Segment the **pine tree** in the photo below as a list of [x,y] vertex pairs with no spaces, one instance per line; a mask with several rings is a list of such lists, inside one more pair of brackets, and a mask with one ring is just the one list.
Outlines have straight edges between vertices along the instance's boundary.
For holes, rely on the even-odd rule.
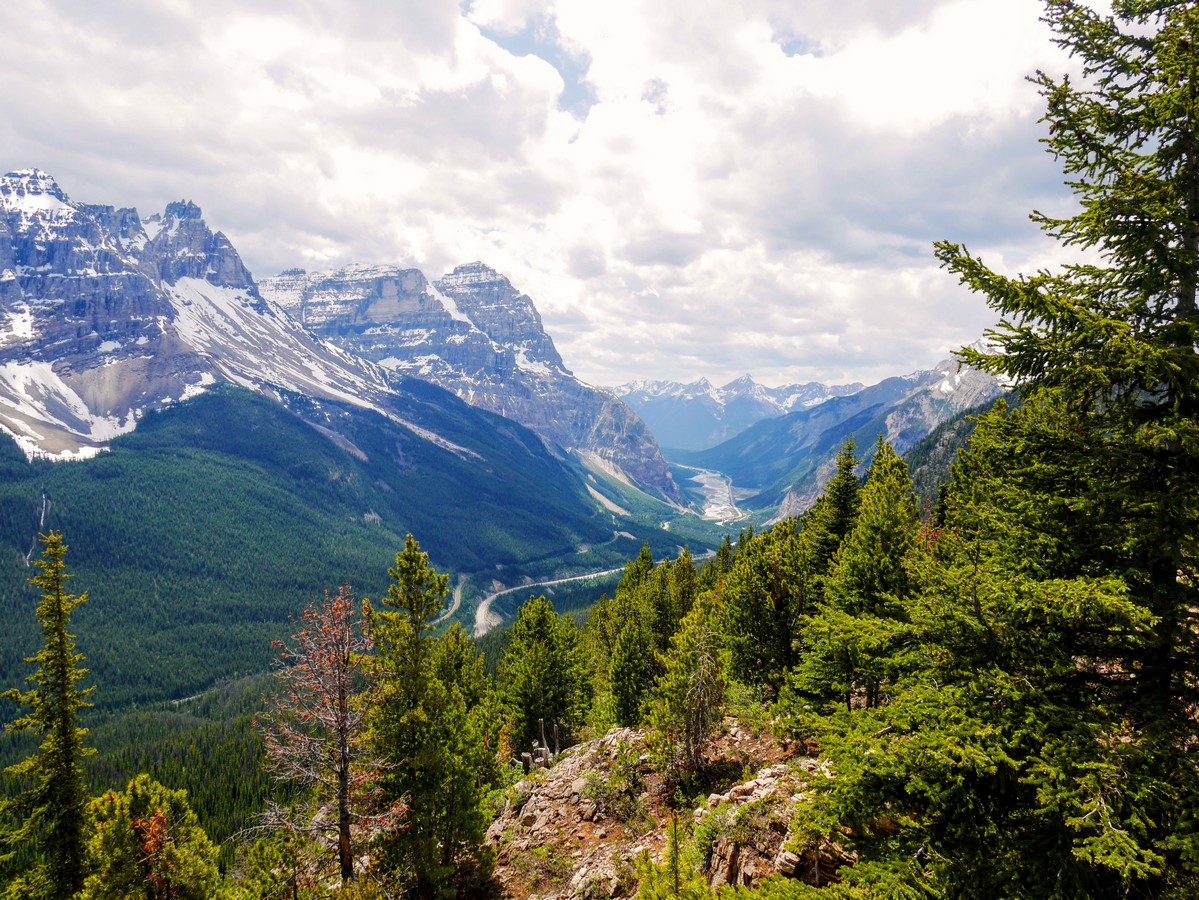
[[[1023,403],[1016,409],[998,411],[980,423],[978,474],[993,491],[958,517],[973,516],[980,542],[1022,574],[1050,584],[1116,577],[1132,611],[1076,623],[1064,632],[1056,653],[1073,659],[1078,672],[1070,680],[1088,683],[1089,726],[1097,738],[1055,761],[1056,783],[1044,787],[1045,798],[1068,825],[1077,877],[1118,877],[1126,890],[1172,891],[1198,867],[1199,827],[1190,812],[1199,804],[1199,772],[1193,762],[1199,683],[1199,584],[1195,566],[1199,516],[1199,320],[1199,4],[1174,0],[1118,0],[1108,18],[1079,3],[1052,0],[1046,12],[1059,44],[1082,61],[1083,84],[1038,73],[1034,80],[1047,102],[1048,147],[1063,164],[1081,206],[1072,216],[1033,218],[1061,243],[1090,251],[1093,261],[1017,279],[996,274],[956,244],[940,244],[939,257],[1004,318],[991,334],[994,350],[966,354],[968,361],[1015,380]],[[1121,785],[1115,809],[1104,783]]]
[[200,826],[184,791],[172,791],[142,773],[131,780],[124,792],[109,791],[91,802],[91,812],[95,828],[88,846],[91,873],[79,900],[124,900],[131,897],[207,900],[215,895],[219,881],[216,850]]
[[836,457],[834,475],[829,479],[815,505],[802,517],[802,527],[812,544],[812,566],[816,572],[822,574],[827,571],[835,553],[856,522],[860,501],[860,487],[855,471],[860,461],[856,455],[856,443],[850,435]]
[[368,712],[369,740],[375,753],[390,762],[381,786],[388,802],[406,802],[407,815],[404,829],[391,832],[380,845],[381,864],[407,882],[415,896],[430,897],[453,892],[486,875],[490,859],[482,843],[486,824],[481,805],[494,765],[499,716],[486,686],[481,657],[458,627],[439,640],[433,636],[431,623],[442,607],[448,588],[448,576],[437,573],[410,534],[389,573],[394,580],[377,608],[366,602],[368,632],[378,650],[374,673],[380,684],[379,699]]
[[609,683],[611,687],[614,715],[617,724],[626,727],[639,726],[642,719],[642,705],[652,683],[651,659],[652,639],[644,622],[638,615],[625,618],[612,648],[609,666]]
[[674,561],[667,560],[655,566],[647,544],[643,546],[638,557],[628,563],[612,599],[603,598],[593,609],[588,621],[586,639],[596,676],[593,712],[594,724],[605,726],[613,722],[626,726],[639,725],[643,712],[643,703],[649,691],[662,673],[660,658],[668,649],[672,638],[701,588],[689,551],[685,548]]
[[711,593],[700,596],[684,620],[663,660],[664,673],[652,692],[648,717],[651,729],[648,740],[663,768],[675,777],[685,780],[703,771],[708,744],[716,725],[721,721],[726,683],[722,658],[722,640],[717,628],[716,597]]
[[787,519],[755,537],[740,541],[733,567],[723,580],[721,617],[730,658],[730,675],[743,683],[764,686],[773,696],[780,690],[790,669],[798,662],[801,638],[800,625],[802,617],[811,613],[818,596],[818,583],[812,563],[812,547],[806,536],[797,532],[795,520]]
[[905,605],[917,653],[893,670],[889,704],[837,713],[822,735],[838,775],[803,821],[843,828],[860,857],[852,877],[893,894],[918,890],[929,895],[1057,897],[1191,897],[1199,890],[1199,783],[1195,739],[1199,701],[1199,584],[1195,567],[1199,511],[1199,319],[1195,307],[1199,267],[1199,4],[1174,0],[1114,0],[1110,17],[1071,0],[1048,0],[1046,20],[1084,69],[1080,83],[1039,73],[1034,80],[1048,103],[1048,147],[1062,162],[1081,205],[1073,216],[1033,218],[1064,245],[1085,249],[1088,261],[1017,278],[995,273],[957,244],[939,244],[939,257],[1002,316],[987,351],[964,351],[966,361],[1012,380],[1020,403],[984,415],[956,471],[942,526],[927,526],[908,560],[918,588]]
[[530,598],[521,607],[511,630],[511,639],[500,661],[496,687],[510,714],[512,747],[518,751],[527,751],[534,741],[541,742],[541,722],[547,730],[545,740],[550,742],[556,725],[562,743],[583,723],[589,684],[578,630],[570,618],[556,613],[551,602],[543,597]]
[[834,698],[850,707],[856,702],[869,707],[880,705],[896,662],[895,655],[903,650],[907,616],[906,603],[914,588],[908,570],[909,554],[916,538],[919,519],[917,503],[904,461],[880,438],[860,498],[860,507],[853,526],[840,545],[824,583],[824,594],[818,612],[804,622],[805,637],[810,647],[801,664],[797,685],[807,694]]
[[32,861],[9,882],[6,897],[59,899],[73,896],[81,889],[86,873],[86,827],[89,796],[82,766],[85,758],[95,752],[84,744],[88,729],[78,726],[79,713],[92,705],[85,700],[94,688],[78,686],[88,673],[79,666],[84,656],[75,652],[74,636],[69,632],[70,612],[87,600],[87,593],[77,596],[65,591],[69,577],[64,560],[67,548],[59,531],[38,536],[43,545],[42,557],[36,563],[42,572],[29,581],[43,592],[36,614],[43,631],[44,647],[27,661],[38,667],[26,680],[34,686],[26,692],[8,690],[2,696],[27,708],[28,712],[8,725],[8,732],[30,731],[42,738],[39,752],[4,770],[7,775],[34,783],[0,806],[6,817],[17,817],[21,823],[2,834],[3,862],[10,862],[21,852]]

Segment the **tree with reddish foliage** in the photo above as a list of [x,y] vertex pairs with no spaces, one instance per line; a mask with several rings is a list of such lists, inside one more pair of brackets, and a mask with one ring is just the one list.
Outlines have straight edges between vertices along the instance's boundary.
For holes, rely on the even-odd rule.
[[[377,833],[399,827],[406,810],[402,799],[379,808],[377,782],[387,764],[370,756],[363,733],[366,711],[376,687],[362,667],[363,656],[371,649],[371,638],[364,632],[349,585],[342,585],[335,596],[326,589],[324,603],[313,603],[303,612],[300,629],[293,635],[293,647],[277,642],[280,652],[276,674],[279,688],[268,711],[260,721],[268,766],[277,778],[298,786],[299,802],[286,806],[273,802],[264,815],[264,825],[270,829],[284,830],[312,839],[315,845],[331,852],[334,847],[342,883],[354,880],[354,851]],[[313,869],[319,869],[323,860],[316,859]]]

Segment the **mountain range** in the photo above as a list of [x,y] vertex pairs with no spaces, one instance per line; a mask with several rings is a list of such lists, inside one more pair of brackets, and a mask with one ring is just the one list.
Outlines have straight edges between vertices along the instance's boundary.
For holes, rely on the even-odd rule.
[[[554,447],[591,455],[629,479],[672,499],[678,494],[653,438],[637,417],[610,395],[582,384],[565,369],[530,300],[482,264],[461,267],[433,288],[419,271],[351,269],[334,276],[283,275],[269,282],[268,296],[285,302],[280,307],[265,298],[226,236],[207,227],[196,204],[171,202],[163,213],[141,219],[136,210],[72,203],[49,174],[33,169],[6,174],[0,184],[0,424],[27,453],[62,459],[93,456],[114,436],[132,430],[146,410],[187,398],[217,382],[230,382],[265,392],[286,392],[374,409],[399,422],[392,398],[405,373],[442,383],[469,402],[530,425]],[[421,437],[453,446],[453,437],[425,431]]]
[[735,436],[757,422],[809,408],[832,398],[854,393],[862,389],[863,384],[828,385],[817,383],[791,384],[773,388],[759,384],[747,374],[718,388],[705,378],[688,384],[671,381],[632,381],[612,390],[644,420],[662,447],[690,451],[709,449]]
[[889,442],[900,455],[906,453],[940,424],[997,398],[1006,388],[994,377],[948,358],[931,369],[890,378],[847,395],[833,397],[780,417],[763,419],[718,446],[696,451],[669,451],[670,462],[697,469],[715,471],[730,479],[740,492],[738,503],[746,509],[771,513],[776,518],[801,513],[812,504],[832,470],[838,449],[851,437],[856,441],[858,455],[868,462],[880,437]]
[[515,289],[508,279],[479,261],[460,266],[432,283],[419,269],[359,264],[316,274],[296,268],[258,282],[263,296],[321,338],[396,375],[408,375],[438,384],[467,402],[523,424],[545,438],[550,445],[578,453],[673,501],[681,497],[652,433],[631,409],[611,394],[581,382],[567,368],[544,327],[532,299]]
[[[417,535],[439,569],[454,572],[464,616],[482,593],[540,578],[618,567],[647,540],[658,555],[715,543],[715,531],[674,503],[666,466],[644,425],[612,396],[572,381],[547,336],[538,344],[536,315],[508,335],[465,295],[481,283],[452,287],[493,345],[498,371],[512,359],[541,360],[552,377],[578,392],[545,390],[545,421],[580,421],[592,409],[589,443],[561,442],[465,400],[432,382],[329,342],[262,293],[227,236],[208,227],[197,205],[181,200],[144,219],[136,210],[73,202],[48,173],[30,168],[0,177],[0,436],[0,503],[0,617],[11,626],[0,646],[0,681],[14,685],[37,639],[26,579],[38,532],[62,529],[71,548],[69,564],[93,597],[77,617],[80,641],[96,649],[88,659],[114,702],[186,695],[234,671],[262,671],[290,616],[324,586],[350,582],[375,593],[407,531]],[[639,431],[644,458],[632,454],[622,435]],[[657,477],[657,485],[638,481],[635,472]]]
[[[29,168],[0,177],[0,435],[0,531],[0,617],[17,624],[0,647],[0,677],[11,678],[36,642],[25,583],[37,533],[62,528],[73,545],[71,561],[96,598],[79,616],[81,635],[105,636],[94,666],[111,684],[123,683],[113,702],[183,695],[228,672],[260,670],[288,615],[323,582],[379,586],[390,555],[409,531],[425,542],[437,566],[454,571],[464,617],[483,594],[545,578],[618,567],[646,541],[657,555],[715,545],[721,528],[687,511],[708,501],[703,491],[675,482],[705,468],[728,480],[730,496],[760,521],[801,510],[814,499],[839,446],[853,434],[866,454],[879,433],[903,452],[941,422],[1001,392],[995,380],[952,363],[872,385],[762,387],[747,376],[723,386],[638,382],[610,391],[584,384],[567,368],[529,297],[484,263],[470,262],[433,281],[412,267],[354,265],[316,274],[296,268],[256,282],[226,235],[209,227],[196,204],[181,200],[144,219],[136,210],[73,202],[48,173]],[[149,675],[168,654],[175,662],[170,678]]]

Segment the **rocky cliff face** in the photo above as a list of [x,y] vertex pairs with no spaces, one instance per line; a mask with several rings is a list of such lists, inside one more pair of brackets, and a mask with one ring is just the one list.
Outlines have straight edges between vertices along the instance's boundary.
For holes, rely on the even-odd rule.
[[635,413],[609,393],[584,384],[567,369],[544,328],[533,301],[493,269],[477,262],[457,267],[453,272],[432,283],[417,269],[357,265],[322,274],[293,269],[259,282],[263,295],[321,337],[396,374],[431,380],[475,406],[495,412],[531,428],[554,446],[588,456],[673,500],[680,496],[652,435]]
[[0,423],[27,451],[62,457],[91,454],[109,438],[133,428],[147,383],[157,384],[155,401],[178,399],[204,383],[202,362],[190,348],[181,345],[170,329],[173,309],[157,278],[142,269],[142,252],[150,242],[134,210],[72,203],[50,176],[36,169],[5,174],[0,183]]

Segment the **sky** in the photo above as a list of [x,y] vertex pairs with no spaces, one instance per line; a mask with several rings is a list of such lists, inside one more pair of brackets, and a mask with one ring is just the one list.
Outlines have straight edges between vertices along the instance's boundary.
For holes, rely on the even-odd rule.
[[611,386],[637,379],[726,382],[748,372],[763,383],[872,381],[929,367],[979,336],[995,318],[984,302],[937,266],[931,242],[952,239],[1012,275],[1055,264],[1058,248],[1027,219],[1033,209],[1057,213],[1072,207],[1059,168],[1040,144],[1042,100],[1025,77],[1038,69],[1063,73],[1071,63],[1050,40],[1038,0],[347,0],[27,0],[0,33],[0,167],[46,169],[74,201],[136,207],[144,217],[181,198],[196,202],[210,226],[227,234],[256,277],[296,266],[319,272],[354,261],[420,267],[431,279],[476,258],[495,268],[532,297],[567,366],[588,383]]

